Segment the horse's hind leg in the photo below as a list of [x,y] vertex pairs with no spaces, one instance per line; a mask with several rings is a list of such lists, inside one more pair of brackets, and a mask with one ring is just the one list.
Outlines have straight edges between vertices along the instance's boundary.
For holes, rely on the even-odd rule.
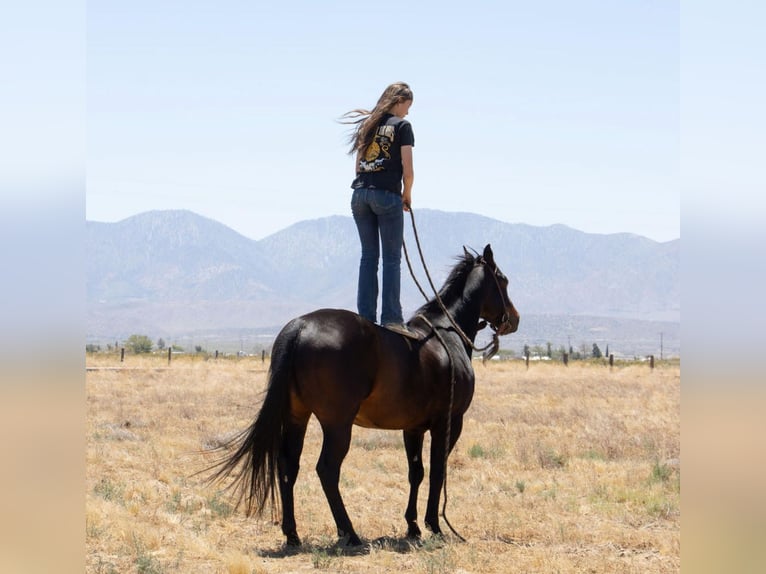
[[418,538],[422,535],[417,523],[417,501],[419,488],[424,476],[424,468],[422,458],[422,452],[424,432],[416,432],[404,431],[403,435],[405,448],[409,467],[408,478],[410,486],[410,490],[408,503],[405,514],[405,518],[408,526],[407,536],[411,538]]
[[351,437],[351,423],[339,425],[322,425],[324,436],[322,450],[316,468],[317,473],[319,477],[337,527],[337,531],[340,538],[348,537],[347,544],[355,546],[361,545],[361,541],[354,530],[344,505],[339,489],[340,467],[349,449]]
[[285,425],[282,444],[280,450],[278,465],[279,488],[282,505],[282,530],[286,538],[286,544],[298,547],[301,543],[297,533],[294,508],[294,487],[300,467],[300,458],[303,446],[308,421],[307,417],[299,422],[290,422]]

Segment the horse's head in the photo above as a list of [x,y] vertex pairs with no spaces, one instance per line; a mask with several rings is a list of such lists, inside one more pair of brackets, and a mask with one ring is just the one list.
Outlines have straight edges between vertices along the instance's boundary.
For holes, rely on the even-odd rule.
[[515,332],[518,328],[520,317],[507,293],[508,279],[496,265],[491,247],[488,243],[482,255],[476,258],[476,263],[484,268],[484,290],[486,294],[482,302],[480,317],[488,322],[494,331],[500,336]]

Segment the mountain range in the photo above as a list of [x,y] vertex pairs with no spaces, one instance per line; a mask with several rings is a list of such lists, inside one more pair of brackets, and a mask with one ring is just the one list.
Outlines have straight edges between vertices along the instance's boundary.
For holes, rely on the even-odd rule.
[[[86,221],[87,342],[114,343],[136,333],[181,344],[250,351],[265,346],[288,319],[321,306],[355,309],[359,243],[352,217],[334,216],[299,222],[263,239],[252,240],[218,222],[184,210],[146,212],[115,223]],[[509,293],[522,318],[519,332],[502,339],[502,347],[520,350],[524,344],[566,346],[610,345],[615,355],[680,354],[680,239],[661,243],[633,234],[590,234],[561,225],[543,227],[504,222],[476,214],[419,209],[415,220],[425,262],[438,289],[465,247],[479,251],[491,243],[497,263],[510,280]],[[406,315],[413,313],[424,301],[402,259],[402,304]],[[419,282],[430,296],[434,295],[424,275],[409,218],[405,213],[405,243]]]

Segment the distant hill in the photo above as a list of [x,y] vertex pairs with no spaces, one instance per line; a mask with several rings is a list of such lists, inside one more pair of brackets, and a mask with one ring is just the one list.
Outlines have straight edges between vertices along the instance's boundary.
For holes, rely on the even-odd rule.
[[[352,218],[335,216],[298,223],[259,241],[251,240],[217,222],[188,211],[152,211],[114,223],[86,222],[87,284],[87,340],[112,343],[136,332],[169,341],[194,339],[210,345],[253,347],[255,338],[272,336],[291,317],[322,306],[355,309],[359,243]],[[433,280],[439,288],[464,246],[478,250],[491,243],[499,266],[510,279],[509,294],[523,317],[519,332],[503,339],[503,346],[516,349],[549,341],[555,346],[606,343],[622,354],[659,353],[660,332],[667,355],[680,353],[680,240],[660,243],[632,234],[589,234],[560,225],[545,227],[506,223],[471,213],[451,213],[422,209],[415,214],[419,237]],[[402,299],[405,315],[414,311],[423,301],[403,260]],[[423,273],[407,215],[405,239],[419,282],[431,293]]]

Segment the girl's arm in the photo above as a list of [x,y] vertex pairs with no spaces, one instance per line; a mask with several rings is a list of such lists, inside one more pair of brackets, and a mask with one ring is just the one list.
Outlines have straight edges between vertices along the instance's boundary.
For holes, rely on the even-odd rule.
[[401,153],[403,172],[403,188],[402,197],[403,207],[405,211],[409,211],[411,203],[411,191],[414,180],[413,155],[413,146],[409,145],[401,146]]

